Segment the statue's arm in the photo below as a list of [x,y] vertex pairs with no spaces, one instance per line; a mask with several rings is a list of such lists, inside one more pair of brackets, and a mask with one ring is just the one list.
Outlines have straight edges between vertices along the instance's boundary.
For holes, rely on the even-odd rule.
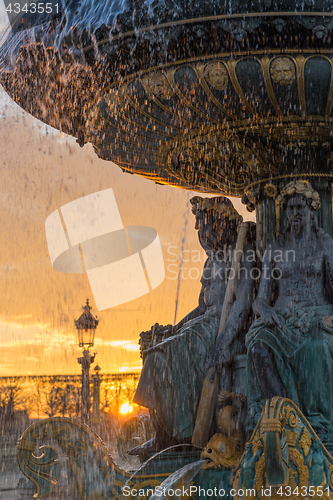
[[250,258],[250,249],[248,248],[244,253],[244,258],[240,264],[240,272],[236,282],[235,299],[230,309],[225,327],[218,341],[224,344],[225,347],[229,347],[232,342],[244,325],[250,312],[253,298],[254,282],[250,275],[255,263]]
[[258,295],[252,306],[253,312],[257,315],[268,325],[277,324],[281,329],[283,326],[281,320],[271,305],[273,297],[273,292],[274,280],[272,272],[274,268],[273,256],[274,254],[274,246],[269,244],[264,254],[262,265],[260,283]]
[[250,252],[248,248],[244,253],[244,258],[241,262],[241,270],[236,283],[235,299],[230,309],[225,326],[214,347],[210,353],[208,359],[208,363],[211,368],[211,379],[213,379],[216,369],[219,370],[222,365],[230,361],[230,346],[232,342],[236,337],[244,325],[250,311],[253,298],[254,283],[250,273],[255,263],[248,258]]
[[255,314],[261,316],[262,304],[270,306],[272,301],[273,291],[273,281],[272,277],[273,263],[271,259],[271,255],[273,254],[273,246],[269,245],[265,251],[263,260],[262,265],[259,290],[257,297],[253,304],[253,310]]

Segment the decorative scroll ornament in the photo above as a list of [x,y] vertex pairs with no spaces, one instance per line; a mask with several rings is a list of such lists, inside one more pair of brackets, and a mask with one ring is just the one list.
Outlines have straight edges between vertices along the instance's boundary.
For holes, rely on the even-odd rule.
[[320,207],[320,200],[319,193],[312,188],[311,184],[307,181],[301,180],[297,180],[289,183],[282,189],[280,194],[276,200],[284,206],[286,202],[286,198],[291,196],[295,194],[301,195],[306,201],[313,210],[318,210]]
[[200,188],[202,192],[212,192],[218,187],[220,192],[227,193],[234,196],[240,196],[246,185],[250,184],[254,176],[270,176],[277,171],[274,164],[269,163],[268,154],[264,146],[257,150],[235,134],[213,128],[207,131],[197,128],[186,134],[181,134],[165,142],[160,148],[157,156],[158,164],[168,170],[169,174],[192,187]]
[[[73,500],[105,498],[116,498],[116,494],[112,497],[114,486],[114,479],[116,467],[106,448],[98,436],[85,425],[73,419],[61,417],[55,417],[34,423],[25,431],[18,443],[18,463],[23,473],[34,483],[37,488],[36,498],[39,498],[51,492],[58,480],[61,469],[61,463],[59,459],[59,449],[66,458],[66,467],[71,478],[69,486],[70,490],[70,496]],[[33,449],[33,443],[38,451],[35,456]],[[52,446],[56,443],[56,449]]]
[[223,29],[226,32],[230,33],[232,39],[238,42],[243,42],[248,35],[249,34],[254,32],[262,23],[262,19],[248,18],[249,19],[235,20],[225,20],[216,22],[216,25]]
[[264,187],[264,191],[267,196],[271,198],[276,198],[279,192],[279,191],[276,185],[269,183],[267,183]]
[[332,499],[332,493],[329,489],[332,471],[333,459],[299,409],[291,400],[276,397],[267,401],[256,427],[250,440],[246,445],[244,454],[233,475],[233,488],[237,491],[236,500],[242,500],[245,496],[240,496],[239,491],[252,489],[251,498],[262,500],[266,498],[291,498],[295,500],[301,495],[306,496],[307,492],[319,498],[321,489],[326,498]]
[[142,444],[154,437],[155,433],[152,423],[148,415],[139,415],[126,420],[121,427],[117,436],[117,453],[121,463],[131,470],[140,467],[139,457],[130,455],[126,452],[134,447]]
[[304,426],[302,434],[299,440],[299,447],[303,450],[304,456],[307,456],[312,445],[312,439],[308,431]]
[[227,88],[229,80],[228,73],[224,65],[219,62],[213,62],[208,64],[205,68],[204,72],[204,76],[209,85],[217,90],[224,90]]
[[295,70],[295,66],[292,60],[286,57],[279,57],[274,59],[271,65],[270,69],[272,80],[277,84],[285,85],[289,85],[295,80],[296,76]]
[[317,37],[315,38],[321,39],[326,37],[333,26],[333,22],[332,18],[324,16],[320,18],[314,17],[300,16],[299,23],[307,28],[312,30],[312,33]]

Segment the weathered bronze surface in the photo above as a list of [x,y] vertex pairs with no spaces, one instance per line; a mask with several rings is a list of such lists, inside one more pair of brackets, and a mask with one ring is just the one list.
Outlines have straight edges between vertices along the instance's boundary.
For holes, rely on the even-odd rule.
[[202,275],[202,289],[200,294],[198,307],[179,322],[173,329],[171,337],[165,337],[163,341],[143,351],[144,364],[134,401],[151,409],[154,413],[154,420],[158,437],[145,448],[140,448],[135,452],[145,454],[165,448],[169,444],[186,441],[192,436],[203,382],[206,373],[207,357],[220,371],[222,359],[225,367],[222,377],[222,387],[228,391],[237,391],[232,374],[232,357],[245,353],[244,338],[244,327],[249,314],[253,293],[253,281],[249,273],[253,266],[253,261],[245,257],[254,250],[249,242],[244,249],[243,273],[236,277],[236,291],[227,322],[219,342],[215,345],[230,266],[237,234],[236,230],[241,218],[228,199],[220,197],[205,199],[196,197],[191,200],[195,214],[200,243],[208,255]]
[[[298,497],[296,490],[331,487],[333,438],[333,309],[332,278],[333,258],[332,199],[333,95],[332,4],[329,0],[228,2],[211,1],[187,2],[181,5],[167,0],[159,2],[127,2],[125,10],[82,2],[38,34],[36,41],[23,44],[18,55],[2,52],[2,85],[17,103],[43,121],[77,137],[81,145],[91,141],[99,157],[115,162],[125,170],[159,182],[204,192],[240,195],[250,210],[257,210],[256,250],[261,278],[259,294],[252,307],[257,317],[247,333],[248,430],[255,428],[232,480],[235,488],[255,489],[257,499],[267,498],[264,488],[272,488],[270,497],[281,498],[278,488],[283,488],[282,497]],[[209,252],[203,275],[203,288],[198,307],[174,329],[157,327],[150,337],[142,336],[144,366],[136,400],[153,409],[158,429],[174,441],[182,442],[191,436],[202,382],[206,373],[204,359],[210,354],[222,372],[221,383],[227,391],[235,390],[231,360],[245,351],[242,337],[251,302],[252,280],[240,280],[223,339],[232,338],[232,343],[214,346],[226,283],[211,276],[214,268],[225,271],[229,264],[214,257],[225,243],[234,246],[235,238],[223,215],[214,220],[211,214],[198,225],[201,245]],[[47,462],[52,470],[51,479],[59,474],[55,451],[51,449],[33,463],[31,429],[20,444],[20,456],[26,455],[25,474],[34,476],[40,488],[48,488],[40,474]],[[233,454],[215,456],[215,466],[225,465],[217,481],[213,468],[204,471],[206,484],[231,486],[231,470],[226,470],[239,456],[235,445]],[[219,451],[241,436],[221,432],[208,449]],[[79,470],[78,497],[89,493],[95,481],[83,485]],[[107,469],[101,459],[96,478]],[[225,407],[222,420],[234,422]],[[163,465],[166,476],[171,472],[165,455]],[[66,422],[69,434],[78,424]],[[50,421],[50,431],[55,432],[57,422]],[[86,453],[75,455],[76,465]],[[109,464],[114,479],[119,472]],[[40,429],[47,432],[47,423],[41,423]],[[58,431],[57,441],[64,439]]]
[[[253,498],[262,500],[266,498],[291,498],[295,500],[301,496],[318,498],[322,496],[332,499],[331,486],[332,488],[331,478],[333,467],[333,457],[321,443],[313,429],[298,407],[290,400],[277,397],[267,401],[239,465],[234,471],[233,486],[237,493],[243,490],[248,490],[246,498]],[[235,497],[239,500],[244,497],[236,493]]]
[[275,396],[289,397],[299,407],[329,450],[333,449],[333,417],[331,396],[333,392],[333,330],[330,326],[330,318],[333,314],[332,295],[333,239],[319,228],[315,213],[320,207],[319,195],[307,181],[292,181],[280,193],[280,202],[287,215],[288,225],[276,241],[267,247],[264,254],[259,292],[252,309],[259,318],[252,325],[247,335],[248,361],[248,388],[249,410],[248,421],[254,426],[258,419],[266,400]]

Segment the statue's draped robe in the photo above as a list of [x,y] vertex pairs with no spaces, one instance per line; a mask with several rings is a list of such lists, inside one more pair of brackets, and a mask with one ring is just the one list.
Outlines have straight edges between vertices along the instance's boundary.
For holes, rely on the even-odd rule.
[[[203,314],[189,321],[181,328],[177,334],[145,352],[146,356],[140,379],[134,400],[138,404],[156,410],[156,417],[159,424],[169,436],[185,439],[192,436],[203,383],[207,370],[205,366],[207,356],[215,344],[220,318],[225,287],[225,263],[214,264],[210,258],[205,264],[202,280],[201,307]],[[221,272],[214,272],[214,266],[218,265]]]
[[251,355],[251,348],[258,342],[263,342],[272,350],[278,372],[285,387],[289,398],[298,406],[324,443],[332,452],[333,444],[333,334],[326,332],[322,320],[325,315],[333,315],[333,305],[322,306],[301,308],[295,307],[282,310],[276,310],[284,326],[282,330],[277,325],[267,326],[260,318],[253,323],[246,337],[246,343],[248,351],[248,401],[249,405],[248,422],[249,430],[253,428],[259,417],[265,402],[262,398]]
[[205,314],[188,322],[177,335],[169,338],[148,351],[134,400],[138,404],[155,409],[159,423],[169,436],[177,436],[180,440],[192,436],[203,382],[206,374],[204,365],[207,355],[214,345],[218,326],[218,321],[215,314],[208,311]]

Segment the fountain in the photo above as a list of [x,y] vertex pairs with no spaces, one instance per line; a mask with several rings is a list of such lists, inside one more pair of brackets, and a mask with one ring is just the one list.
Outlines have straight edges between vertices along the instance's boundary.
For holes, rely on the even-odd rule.
[[[116,163],[125,171],[147,177],[155,182],[203,192],[241,197],[250,211],[257,210],[256,252],[261,261],[272,270],[278,259],[267,255],[266,249],[296,251],[294,261],[272,291],[263,279],[253,308],[258,317],[247,334],[249,393],[248,430],[252,432],[240,461],[233,470],[225,466],[218,449],[206,448],[203,456],[212,459],[216,467],[200,469],[195,483],[220,488],[237,498],[244,496],[244,490],[255,490],[256,498],[320,494],[319,488],[329,496],[333,466],[332,447],[333,429],[329,410],[331,389],[330,336],[332,332],[331,248],[332,222],[333,72],[332,68],[333,2],[326,0],[185,1],[163,0],[90,2],[83,0],[64,3],[60,13],[36,27],[31,16],[21,16],[20,31],[9,33],[0,47],[1,82],[7,93],[24,109],[48,124],[76,137],[80,146],[90,141],[99,157]],[[50,491],[59,473],[56,450],[49,447],[39,459],[33,455],[36,443],[49,434],[67,450],[77,498],[120,495],[120,487],[129,477],[114,465],[103,446],[87,427],[63,419],[50,419],[27,430],[19,444],[19,458],[22,469],[39,487],[39,496]],[[199,459],[199,452],[184,445],[181,453],[164,452],[131,477],[131,485],[145,490],[185,464]],[[85,458],[77,457],[70,446],[77,441],[85,443]],[[97,465],[89,481],[84,481],[89,455]],[[318,398],[313,390],[306,402],[307,386],[317,379]],[[323,419],[319,422],[312,419],[314,413]],[[267,403],[259,402],[261,390]],[[271,373],[275,389],[268,385]],[[302,354],[296,364],[296,350]],[[313,298],[310,312],[309,293]]]

